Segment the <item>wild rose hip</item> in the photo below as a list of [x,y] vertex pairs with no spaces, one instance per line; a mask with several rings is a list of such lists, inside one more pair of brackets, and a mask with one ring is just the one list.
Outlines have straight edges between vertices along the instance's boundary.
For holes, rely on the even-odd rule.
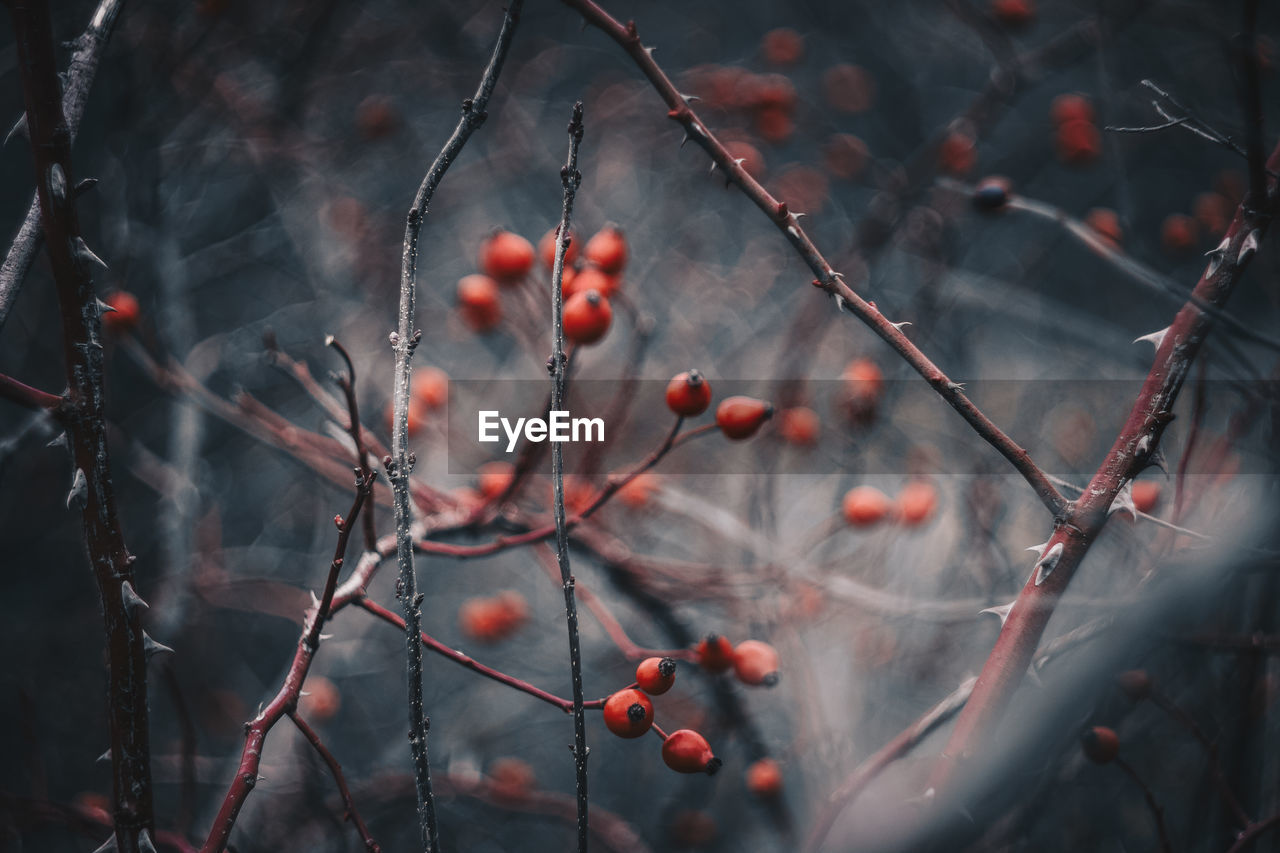
[[923,480],[913,480],[903,487],[897,496],[897,515],[902,524],[906,526],[919,526],[929,521],[933,516],[937,502],[937,492],[933,485]]
[[639,690],[628,688],[611,695],[605,702],[603,709],[603,715],[606,726],[617,736],[630,739],[642,736],[650,729],[653,723],[653,706],[647,695]]
[[731,440],[744,440],[752,437],[773,414],[773,407],[769,403],[753,398],[742,396],[728,397],[721,402],[716,411],[716,422],[725,436]]
[[711,672],[724,672],[734,665],[734,649],[731,643],[721,635],[709,634],[697,645],[695,652],[699,665]]
[[689,370],[672,378],[666,389],[666,404],[673,413],[683,417],[692,417],[702,414],[708,408],[712,398],[711,384],[696,370]]
[[102,325],[108,332],[117,332],[130,330],[136,327],[140,319],[140,305],[137,299],[133,294],[126,291],[115,291],[107,296],[103,301],[112,311],[103,311],[101,319]]
[[687,729],[681,729],[671,733],[663,743],[662,752],[664,762],[672,769],[678,772],[690,774],[703,772],[713,776],[722,763],[714,755],[706,739],[697,732]]
[[1082,748],[1086,756],[1092,761],[1099,764],[1108,764],[1118,756],[1119,742],[1118,737],[1114,730],[1106,727],[1098,726],[1087,730],[1082,737]]
[[478,332],[490,330],[497,325],[501,317],[500,295],[497,283],[487,275],[474,274],[466,276],[459,280],[457,288],[457,296],[463,319],[469,327]]
[[890,513],[893,508],[892,501],[878,489],[868,486],[858,486],[847,492],[842,501],[842,514],[848,524],[855,527],[867,527],[883,521]]
[[642,690],[651,695],[660,695],[668,692],[675,683],[676,671],[676,662],[670,658],[651,657],[641,662],[636,668],[636,682]]
[[611,224],[605,226],[588,241],[583,251],[585,259],[594,266],[604,272],[615,275],[621,272],[627,261],[628,251],[626,241],[621,229]]
[[584,345],[595,343],[604,337],[610,326],[612,318],[612,310],[607,299],[594,289],[583,292],[577,292],[563,304],[563,325],[565,336],[575,343]]
[[508,231],[498,231],[485,240],[481,247],[479,259],[481,270],[487,275],[499,281],[510,282],[523,278],[531,271],[535,254],[533,245],[525,238]]
[[778,682],[779,657],[777,651],[769,644],[755,640],[748,640],[739,644],[734,651],[733,666],[739,680],[750,686],[772,686]]
[[751,764],[746,771],[746,782],[748,790],[755,796],[766,799],[778,796],[782,792],[783,780],[781,769],[778,763],[773,759],[767,757],[759,759]]
[[594,290],[607,299],[612,297],[618,289],[619,283],[618,277],[604,272],[594,267],[589,266],[579,271],[575,271],[570,268],[566,268],[562,280],[562,293],[566,299],[580,292]]

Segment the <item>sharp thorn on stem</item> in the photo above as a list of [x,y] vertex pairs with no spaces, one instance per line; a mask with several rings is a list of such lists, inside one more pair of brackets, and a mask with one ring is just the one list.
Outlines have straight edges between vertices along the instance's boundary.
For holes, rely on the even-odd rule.
[[149,661],[153,657],[158,654],[175,654],[173,649],[155,640],[148,634],[144,630],[143,637],[143,646],[145,658]]
[[1064,551],[1064,542],[1058,542],[1050,548],[1047,552],[1037,563],[1035,567],[1035,586],[1040,586],[1052,573],[1058,564]]
[[7,133],[3,142],[0,147],[7,147],[9,143],[15,136],[19,136],[29,139],[29,133],[26,114],[24,112]]
[[980,614],[991,614],[998,617],[1002,628],[1006,622],[1015,602],[1011,600],[1009,603],[1002,605],[986,608],[980,611]]
[[1155,349],[1159,350],[1170,327],[1166,327],[1155,332],[1134,339],[1133,343],[1147,342],[1152,344]]
[[87,478],[82,468],[77,467],[74,475],[72,484],[66,499],[66,505],[69,510],[72,507],[73,503],[83,505],[87,496]]

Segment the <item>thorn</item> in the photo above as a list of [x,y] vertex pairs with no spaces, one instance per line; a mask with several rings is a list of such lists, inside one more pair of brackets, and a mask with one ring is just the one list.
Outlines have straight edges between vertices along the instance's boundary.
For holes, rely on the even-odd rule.
[[990,607],[980,611],[980,615],[985,614],[992,614],[999,618],[1001,627],[1003,628],[1014,605],[1016,601],[1010,601],[1008,604]]
[[74,190],[75,197],[78,197],[93,189],[99,183],[99,179],[95,178],[85,178],[78,182]]
[[95,760],[96,763],[107,762],[111,760],[112,750],[108,749]]
[[680,96],[685,103],[691,103],[694,101],[698,101],[702,100],[699,96],[695,95],[687,95],[682,93]]
[[1253,229],[1248,234],[1242,244],[1237,259],[1237,264],[1242,265],[1246,263],[1258,249],[1259,245],[1259,229]]
[[1117,493],[1108,510],[1108,516],[1112,515],[1119,512],[1128,512],[1132,518],[1136,521],[1137,515],[1137,510],[1133,500],[1132,493],[1133,482],[1131,479],[1126,481]]
[[1147,460],[1148,467],[1157,467],[1163,472],[1167,481],[1169,474],[1167,459],[1163,446],[1157,447],[1154,452],[1150,454]]
[[29,140],[29,132],[26,114],[24,112],[10,129],[5,137],[3,143],[0,143],[0,147],[7,147],[10,141],[16,136],[21,136]]
[[896,323],[890,321],[890,325],[894,327],[896,330],[901,331],[903,327],[908,326],[913,324],[909,321],[904,321]]
[[320,604],[320,601],[315,594],[313,590],[308,590],[308,593],[311,599],[312,607],[318,608]]
[[1226,256],[1226,251],[1229,246],[1230,241],[1230,237],[1224,237],[1221,243],[1215,248],[1205,253],[1210,259],[1209,265],[1205,274],[1206,278],[1211,277],[1217,272]]
[[322,633],[318,635],[318,639],[322,641],[330,639],[335,635],[331,634],[326,634]]
[[656,50],[656,46],[651,46],[645,47],[642,49],[651,57]]
[[1143,434],[1139,439],[1135,447],[1135,455],[1140,456],[1145,455],[1150,448],[1151,440],[1150,434]]
[[87,496],[87,480],[82,468],[77,467],[70,490],[67,496],[66,503],[67,508],[70,509],[73,503],[77,503],[83,505]]
[[130,581],[125,580],[121,586],[123,602],[127,612],[131,612],[136,608],[149,609],[148,603],[137,594]]
[[104,843],[93,851],[93,853],[108,853],[117,849],[116,840],[114,832]]
[[1029,681],[1035,686],[1042,689],[1045,686],[1037,667],[1034,663],[1027,667],[1027,676]]
[[141,830],[138,839],[138,848],[141,853],[159,853],[151,839],[149,831],[145,828]]
[[96,299],[100,314],[115,312],[118,310],[100,298]]
[[680,144],[680,148],[684,148],[685,145],[689,142],[691,138],[688,132],[686,131]]
[[833,293],[838,309],[846,313],[853,314],[855,313],[849,303],[844,297],[837,293]]
[[155,640],[148,634],[144,630],[143,637],[144,656],[148,661],[154,656],[158,654],[174,654],[173,649]]
[[792,212],[792,217],[798,221],[800,218],[808,216],[803,212]]
[[1064,544],[1061,542],[1054,544],[1035,566],[1036,573],[1034,586],[1040,586],[1049,577],[1056,567],[1061,557],[1064,550]]
[[713,174],[717,168],[717,164],[713,161],[711,164],[710,168],[709,173]]
[[742,164],[745,162],[745,158],[736,158],[731,161],[736,165],[742,168]]
[[82,237],[77,237],[75,241],[74,250],[75,254],[83,261],[101,266],[105,270],[109,269],[108,265],[89,248]]
[[60,204],[65,203],[67,196],[67,183],[65,174],[60,164],[56,162],[49,167],[49,189],[55,200]]
[[1134,339],[1133,343],[1147,342],[1151,343],[1156,350],[1159,350],[1170,327],[1165,328],[1141,337]]
[[67,434],[64,430],[57,435],[47,443],[46,447],[55,447],[59,446],[68,447],[69,445]]
[[1043,557],[1048,546],[1048,540],[1044,543],[1031,546],[1025,549],[1026,551],[1035,552],[1037,556],[1037,561]]

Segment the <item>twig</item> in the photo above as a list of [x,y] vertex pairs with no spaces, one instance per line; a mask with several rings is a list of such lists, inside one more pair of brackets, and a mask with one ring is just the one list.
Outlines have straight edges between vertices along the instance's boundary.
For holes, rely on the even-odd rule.
[[427,744],[428,723],[423,706],[421,623],[421,595],[417,590],[412,539],[409,478],[413,465],[408,448],[408,412],[411,378],[411,359],[421,334],[415,329],[418,252],[423,221],[436,188],[474,131],[487,119],[487,107],[511,43],[523,0],[510,0],[491,56],[474,96],[463,101],[462,114],[448,141],[435,159],[419,187],[406,219],[402,261],[397,331],[391,336],[395,357],[392,457],[387,466],[392,486],[401,598],[405,620],[408,693],[409,741],[417,790],[421,848],[432,853],[439,851],[439,837],[431,788]]
[[1264,163],[1264,117],[1262,102],[1257,37],[1257,23],[1259,0],[1244,0],[1242,31],[1238,37],[1241,75],[1240,98],[1245,120],[1246,159],[1249,165],[1249,194],[1245,201],[1247,206],[1256,208],[1265,204],[1267,175]]
[[681,124],[688,138],[696,143],[713,159],[714,167],[722,170],[728,181],[738,186],[784,235],[815,275],[814,285],[833,296],[839,308],[857,316],[901,356],[968,422],[975,432],[1005,457],[1031,486],[1039,498],[1057,518],[1068,505],[1026,451],[1003,432],[966,397],[960,384],[954,382],[902,333],[899,326],[887,319],[875,306],[854,292],[817,248],[800,225],[800,213],[790,211],[785,203],[776,199],[731,156],[653,59],[652,48],[642,44],[634,21],[624,25],[591,0],[561,0],[622,47],[668,105],[668,118]]
[[[372,489],[372,479],[364,479],[357,468],[356,494],[346,518],[336,517],[338,532],[337,542],[322,594],[305,621],[295,653],[283,683],[275,695],[253,720],[246,724],[245,743],[236,775],[225,796],[200,853],[223,853],[241,808],[258,781],[258,774],[264,743],[270,731],[281,718],[294,712],[312,661],[322,639],[321,631],[332,610],[347,602],[351,593],[338,589],[337,579],[344,562],[351,531]],[[353,580],[361,577],[358,570],[353,575]],[[364,579],[359,581],[359,589],[363,588]]]
[[[588,846],[588,780],[587,769],[588,751],[586,740],[580,640],[573,578],[569,558],[568,529],[565,516],[563,443],[553,441],[551,450],[557,556],[565,603],[574,707],[574,754],[576,781],[578,853],[586,853]],[[577,167],[578,153],[583,134],[583,104],[576,102],[568,125],[569,145],[566,164],[560,171],[564,190],[562,214],[558,229],[551,285],[553,330],[553,352],[547,364],[552,378],[551,411],[562,411],[564,404],[568,361],[565,351],[562,281],[566,251],[570,242],[570,229],[573,205],[582,176]]]
[[1245,850],[1264,833],[1275,827],[1280,825],[1280,812],[1256,823],[1252,824],[1238,835],[1234,844],[1228,849],[1227,853],[1241,853]]
[[1141,778],[1134,768],[1122,759],[1117,757],[1114,762],[1141,790],[1156,827],[1162,853],[1172,853],[1172,848],[1166,830],[1162,809],[1151,790]]
[[[325,338],[325,343],[336,350],[345,362],[347,369],[346,376],[338,375],[334,378],[343,392],[347,405],[347,430],[354,444],[356,460],[364,478],[370,479],[372,475],[370,454],[366,448],[355,389],[356,374],[353,362],[345,347],[331,335]],[[374,516],[374,504],[371,502],[363,517],[363,526],[366,551],[376,548],[377,538]]]
[[[69,134],[69,142],[74,141],[101,57],[124,0],[101,0],[88,27],[75,43],[75,48],[64,76],[65,86],[60,98],[61,108]],[[41,214],[38,195],[31,201],[25,218],[0,267],[0,330],[4,326],[13,304],[42,243]],[[19,123],[26,121],[30,136],[29,122],[24,114]]]
[[0,398],[36,411],[46,410],[56,413],[63,403],[63,398],[58,396],[27,385],[7,375],[0,374]]
[[345,809],[344,817],[354,824],[364,844],[365,849],[371,853],[380,853],[381,848],[371,835],[355,804],[340,764],[334,755],[323,742],[316,731],[294,710],[288,714],[298,729],[311,744],[329,768],[334,778]]
[[1166,713],[1198,741],[1205,751],[1212,777],[1223,801],[1241,829],[1250,826],[1253,822],[1230,787],[1223,771],[1216,744],[1211,741],[1200,727],[1186,711],[1169,697],[1157,690],[1153,690],[1150,697],[1152,703]]
[[[1009,704],[1061,595],[1109,517],[1112,504],[1122,487],[1152,462],[1186,376],[1212,326],[1214,319],[1189,301],[1160,335],[1152,367],[1116,441],[1083,493],[1044,544],[1040,557],[1013,605],[979,677],[973,696],[960,715],[948,744],[932,773],[931,784],[940,789],[954,774],[957,760],[974,753],[986,741]],[[1239,206],[1220,246],[1193,291],[1198,300],[1222,307],[1255,254],[1269,222],[1268,212]],[[1280,146],[1270,157],[1269,168],[1280,166]]]
[[[147,689],[147,659],[159,647],[144,632],[141,621],[142,600],[134,590],[133,557],[127,549],[117,517],[104,416],[104,380],[100,312],[90,270],[96,259],[81,236],[72,190],[71,137],[55,60],[53,33],[47,0],[10,4],[35,170],[40,217],[60,307],[68,398],[63,411],[74,468],[68,506],[78,503],[89,557],[100,596],[107,643],[108,673],[108,705],[113,783],[115,840],[118,853],[134,853],[151,844],[155,829],[151,773]],[[114,6],[105,6],[95,14],[94,24],[106,24],[101,15],[114,16]]]

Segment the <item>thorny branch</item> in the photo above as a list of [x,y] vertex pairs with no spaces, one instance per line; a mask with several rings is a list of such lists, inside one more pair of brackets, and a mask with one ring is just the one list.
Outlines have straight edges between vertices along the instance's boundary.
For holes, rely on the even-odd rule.
[[409,739],[417,792],[421,848],[432,853],[439,851],[439,838],[431,787],[427,745],[428,723],[423,706],[421,622],[421,595],[417,590],[412,538],[409,478],[413,463],[408,447],[408,417],[412,355],[421,335],[415,328],[418,254],[422,225],[436,188],[474,131],[487,119],[487,107],[511,43],[523,0],[510,0],[489,62],[474,96],[463,101],[460,120],[421,183],[405,221],[397,330],[390,337],[395,354],[393,435],[391,459],[385,460],[393,489],[400,591],[405,622],[408,693]]
[[[107,644],[108,672],[107,701],[111,740],[115,848],[122,853],[152,850],[155,830],[150,761],[147,660],[160,646],[144,633],[140,616],[145,604],[135,591],[133,565],[118,522],[104,416],[104,386],[100,310],[92,279],[92,268],[99,260],[83,241],[75,208],[71,156],[72,133],[58,77],[49,7],[45,0],[12,0],[9,6],[15,33],[39,203],[39,213],[60,307],[68,395],[62,411],[74,472],[67,506],[78,505],[89,557],[101,601]],[[117,7],[106,4],[95,14],[94,24],[108,29]],[[84,92],[68,97],[82,109]]]

